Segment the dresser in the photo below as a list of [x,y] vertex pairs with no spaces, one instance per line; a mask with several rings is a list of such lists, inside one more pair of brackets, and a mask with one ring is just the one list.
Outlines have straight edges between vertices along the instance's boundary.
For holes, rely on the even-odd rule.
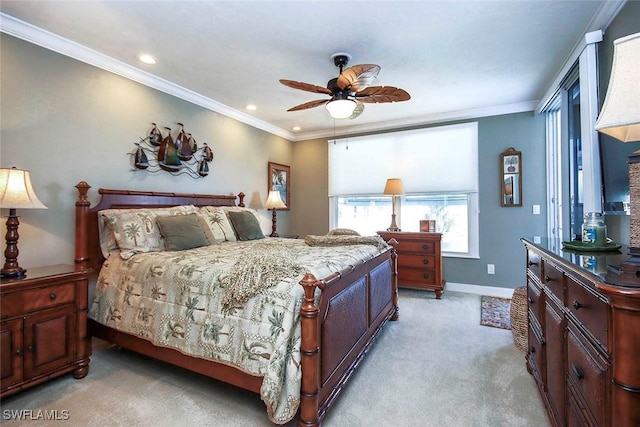
[[625,427],[640,426],[640,279],[619,274],[616,267],[628,258],[626,247],[619,253],[578,253],[562,249],[561,242],[547,239],[538,244],[522,238],[526,252],[526,269],[529,323],[528,328],[529,346],[526,358],[528,371],[533,375],[553,426],[598,426]]
[[398,281],[398,287],[422,289],[435,291],[436,298],[441,299],[445,284],[443,276],[441,245],[441,234],[424,232],[401,232],[379,231],[378,233],[386,242],[393,238],[398,242],[396,246],[397,255]]
[[0,344],[1,368],[0,385],[2,398],[55,377],[71,372],[75,378],[83,378],[88,374],[91,343],[87,334],[88,282],[88,271],[75,271],[74,265],[54,265],[40,268],[30,268],[22,278],[0,278]]

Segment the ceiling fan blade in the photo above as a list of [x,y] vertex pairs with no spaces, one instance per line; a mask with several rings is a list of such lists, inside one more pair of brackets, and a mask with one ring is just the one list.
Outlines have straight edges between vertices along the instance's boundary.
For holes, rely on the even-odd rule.
[[283,79],[279,79],[280,83],[284,85],[292,88],[310,92],[317,93],[322,93],[330,95],[333,93],[330,90],[324,87],[319,86],[307,83]]
[[286,111],[297,111],[310,108],[316,107],[325,104],[331,100],[329,99],[326,99],[322,100],[317,100],[304,103],[291,108]]
[[358,100],[364,103],[383,103],[407,101],[412,98],[405,90],[390,86],[372,86],[356,93],[355,96]]
[[359,65],[356,65],[346,69],[340,74],[337,81],[338,87],[343,90],[348,89],[352,92],[357,92],[364,89],[370,85],[377,76],[380,71],[380,66],[373,64],[363,64]]
[[354,119],[361,115],[364,110],[365,107],[363,103],[358,100],[356,100],[356,107],[353,112],[349,119]]

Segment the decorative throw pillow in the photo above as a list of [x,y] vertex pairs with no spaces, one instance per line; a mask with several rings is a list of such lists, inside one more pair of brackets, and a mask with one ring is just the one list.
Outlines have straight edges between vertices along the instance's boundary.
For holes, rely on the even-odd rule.
[[338,229],[333,229],[328,232],[327,235],[351,235],[360,236],[360,233],[354,230],[345,228],[336,228]]
[[220,209],[209,207],[202,207],[199,212],[198,215],[204,230],[210,242],[221,243],[227,241],[236,241],[237,239],[232,226],[225,212]]
[[[120,256],[124,259],[128,259],[136,253],[155,252],[165,250],[165,243],[156,221],[157,216],[183,215],[197,211],[194,205],[185,205],[165,208],[119,209],[104,210],[99,213],[110,229],[120,251]],[[109,246],[110,238],[104,238],[105,246],[101,244],[104,252],[109,252],[114,249]],[[104,237],[100,236],[101,243]]]
[[206,246],[210,244],[201,226],[196,213],[186,215],[160,216],[156,218],[158,225],[165,240],[165,246],[167,251],[178,251]]
[[252,212],[242,211],[229,211],[227,214],[234,228],[239,240],[243,241],[259,239],[265,238],[258,221],[256,217]]

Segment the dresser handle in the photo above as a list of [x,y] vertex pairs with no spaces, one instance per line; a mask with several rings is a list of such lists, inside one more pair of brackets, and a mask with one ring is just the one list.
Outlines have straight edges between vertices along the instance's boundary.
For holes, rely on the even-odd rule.
[[22,355],[22,351],[20,349],[16,349],[15,354],[19,356]]
[[530,352],[531,354],[535,354],[536,350],[535,351],[535,347],[531,346]]
[[36,348],[32,345],[29,345],[27,349],[31,352],[33,352],[35,349]]
[[530,304],[532,305],[535,304],[535,301],[530,297],[527,298],[529,303]]
[[574,365],[572,364],[571,368],[573,372],[578,379],[578,380],[582,380],[584,377],[584,376],[580,370]]
[[428,279],[429,278],[429,274],[428,273],[424,273],[423,276],[424,279]]
[[428,265],[429,264],[429,260],[427,259],[423,259],[423,263],[424,265]]
[[52,301],[56,299],[57,297],[58,296],[54,293],[51,293],[49,296],[50,300],[52,300]]
[[529,268],[530,267],[534,265],[536,265],[536,266],[540,264],[537,262],[529,261],[528,264]]
[[544,280],[545,278],[545,282],[549,282],[557,280],[552,278],[548,275],[545,275]]
[[582,304],[576,300],[574,300],[573,304],[572,304],[575,310],[577,310],[584,307],[586,306]]
[[422,246],[423,250],[428,250],[429,246],[428,244],[423,244]]

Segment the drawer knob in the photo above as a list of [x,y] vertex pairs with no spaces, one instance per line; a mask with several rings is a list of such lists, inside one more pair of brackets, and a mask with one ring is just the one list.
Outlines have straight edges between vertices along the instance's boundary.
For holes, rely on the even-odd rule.
[[428,279],[429,278],[429,274],[428,273],[424,273],[423,276],[424,279]]
[[49,296],[50,300],[52,300],[52,301],[56,299],[57,297],[58,296],[54,293],[51,293]]
[[585,307],[585,305],[580,303],[579,301],[575,300],[574,300],[573,304],[572,304],[575,310],[577,310],[581,308]]
[[536,350],[535,347],[531,346],[530,353],[533,354],[537,351]]
[[21,349],[16,349],[15,354],[19,356],[23,354],[22,353]]
[[582,380],[584,377],[584,376],[580,370],[574,365],[572,364],[571,368],[574,374],[578,379],[578,380]]
[[423,244],[422,246],[423,250],[428,250],[429,246],[428,244]]
[[550,282],[555,280],[555,279],[550,277],[549,275],[545,275],[544,280],[545,278],[545,282]]
[[526,298],[528,299],[529,304],[533,304],[536,302],[530,297]]
[[429,263],[429,259],[423,259],[423,263],[424,265],[428,265]]
[[530,267],[534,265],[536,265],[536,266],[540,264],[537,262],[529,261],[528,264],[529,268]]
[[29,345],[27,349],[31,352],[33,352],[35,349],[34,345]]

